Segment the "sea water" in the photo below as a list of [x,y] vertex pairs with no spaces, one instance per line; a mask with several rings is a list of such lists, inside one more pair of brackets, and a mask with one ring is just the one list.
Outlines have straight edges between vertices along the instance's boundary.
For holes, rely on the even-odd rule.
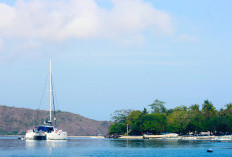
[[[186,141],[182,142],[177,140],[150,140],[148,139],[144,140],[140,140],[112,139],[90,138],[69,138],[68,140],[54,141],[28,141],[18,140],[17,137],[0,137],[0,156],[100,156],[156,156],[179,157],[193,157],[195,156],[200,157],[217,156],[215,157],[225,156],[227,157],[232,156],[232,143],[228,142],[190,141]],[[213,153],[207,153],[207,148],[213,148]]]

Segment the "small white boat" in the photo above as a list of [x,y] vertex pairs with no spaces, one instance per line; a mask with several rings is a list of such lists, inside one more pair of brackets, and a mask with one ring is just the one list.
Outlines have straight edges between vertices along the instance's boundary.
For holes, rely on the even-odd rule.
[[207,152],[213,152],[213,149],[209,148],[208,150],[207,148]]
[[214,138],[214,140],[219,141],[231,141],[231,136],[218,136]]
[[[54,102],[53,99],[52,94],[53,96],[52,83],[51,65],[51,60],[50,63],[50,121],[45,122],[45,124],[34,128],[34,129],[27,130],[26,134],[25,135],[25,140],[66,140],[67,138],[67,132],[65,132],[61,130],[59,130],[52,125],[52,103]],[[54,116],[54,121],[56,125],[56,119]]]

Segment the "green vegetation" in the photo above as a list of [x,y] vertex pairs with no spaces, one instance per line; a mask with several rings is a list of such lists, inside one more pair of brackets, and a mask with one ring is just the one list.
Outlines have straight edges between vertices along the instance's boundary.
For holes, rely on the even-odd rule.
[[166,132],[173,132],[177,133],[181,135],[192,133],[194,134],[197,133],[209,131],[211,135],[212,134],[216,134],[232,132],[232,104],[227,104],[225,109],[216,110],[214,106],[210,101],[206,100],[203,102],[201,110],[199,105],[195,104],[189,107],[183,106],[179,106],[173,109],[168,109],[165,107],[165,103],[159,100],[155,100],[152,104],[148,105],[151,109],[149,113],[145,107],[143,111],[135,110],[118,110],[112,115],[111,124],[109,130],[109,134],[125,134],[127,131],[127,124],[129,127],[129,135],[140,135],[144,133],[148,133],[158,134]]

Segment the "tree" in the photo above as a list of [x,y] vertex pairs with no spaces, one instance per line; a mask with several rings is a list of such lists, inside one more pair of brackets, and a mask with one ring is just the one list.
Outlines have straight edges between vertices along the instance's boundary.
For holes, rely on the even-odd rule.
[[203,120],[201,112],[199,108],[199,105],[195,104],[193,105],[188,108],[189,120],[190,120],[189,123],[186,128],[187,131],[190,132],[196,133],[196,132],[198,133],[202,131],[202,120]]
[[215,119],[216,123],[215,121],[216,128],[215,128],[218,134],[219,133],[223,133],[232,132],[232,122],[231,124],[232,120],[232,105],[231,103],[226,105],[226,109],[221,109],[219,113],[217,115]]
[[166,109],[164,105],[166,103],[162,101],[161,101],[157,99],[153,102],[153,103],[149,105],[151,107],[152,111],[150,112],[155,113],[166,113]]
[[195,105],[191,105],[189,108],[189,110],[190,112],[195,114],[200,112],[199,105],[197,104],[193,104]]
[[175,132],[180,134],[184,134],[188,133],[188,130],[186,129],[190,121],[188,112],[187,111],[184,106],[180,106],[176,107],[172,113],[168,115],[167,120],[168,126],[167,130],[170,132]]
[[116,110],[111,116],[111,121],[114,123],[126,123],[126,117],[133,111],[129,109],[125,110],[126,109],[122,110]]
[[132,111],[126,118],[126,122],[130,127],[132,124],[132,123],[136,122],[140,117],[142,114],[142,112],[141,111],[135,110],[136,111]]
[[142,115],[144,115],[148,114],[148,112],[146,108],[144,108],[142,112]]
[[226,111],[225,109],[226,114],[231,115],[232,115],[232,103],[230,103],[226,105]]
[[142,112],[137,110],[136,111],[132,111],[127,117],[126,119],[126,123],[127,123],[130,129],[130,131],[131,133],[129,134],[140,134],[139,128],[139,124],[138,122],[141,116],[142,116]]
[[114,123],[116,124],[111,125],[109,129],[109,134],[124,134],[126,131],[126,125],[124,122],[123,124],[119,123]]
[[166,122],[166,116],[163,114],[155,113],[151,113],[153,114],[148,114],[144,116],[142,122],[142,126],[140,127],[142,127],[144,132],[150,132],[154,134],[161,134],[159,133],[165,132],[167,120]]
[[183,105],[179,106],[178,106],[172,110],[175,112],[176,111],[187,111],[187,107]]
[[116,134],[114,133],[120,134],[124,134],[126,131],[127,124],[126,123],[127,116],[133,111],[131,110],[116,110],[111,116],[111,126],[109,128],[109,134]]
[[202,106],[202,112],[204,120],[203,121],[203,131],[210,131],[210,133],[211,135],[213,131],[214,132],[216,127],[215,126],[215,122],[216,112],[215,108],[211,102],[207,100],[205,100],[203,105]]

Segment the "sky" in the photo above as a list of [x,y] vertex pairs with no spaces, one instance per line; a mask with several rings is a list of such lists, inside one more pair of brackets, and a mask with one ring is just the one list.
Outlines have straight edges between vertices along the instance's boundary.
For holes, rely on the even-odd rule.
[[52,69],[57,100],[57,109],[80,114],[91,119],[102,120],[110,120],[110,116],[115,110],[124,109],[130,109],[141,110],[145,107],[149,109],[148,105],[156,99],[166,102],[166,108],[172,108],[181,105],[203,104],[204,100],[209,99],[217,109],[223,108],[228,103],[232,102],[232,43],[232,1],[227,0],[137,0],[27,0],[0,0],[0,104],[17,107],[49,109],[45,102],[41,101],[42,93],[48,94],[48,89],[44,86],[49,70],[49,60],[52,59]]

